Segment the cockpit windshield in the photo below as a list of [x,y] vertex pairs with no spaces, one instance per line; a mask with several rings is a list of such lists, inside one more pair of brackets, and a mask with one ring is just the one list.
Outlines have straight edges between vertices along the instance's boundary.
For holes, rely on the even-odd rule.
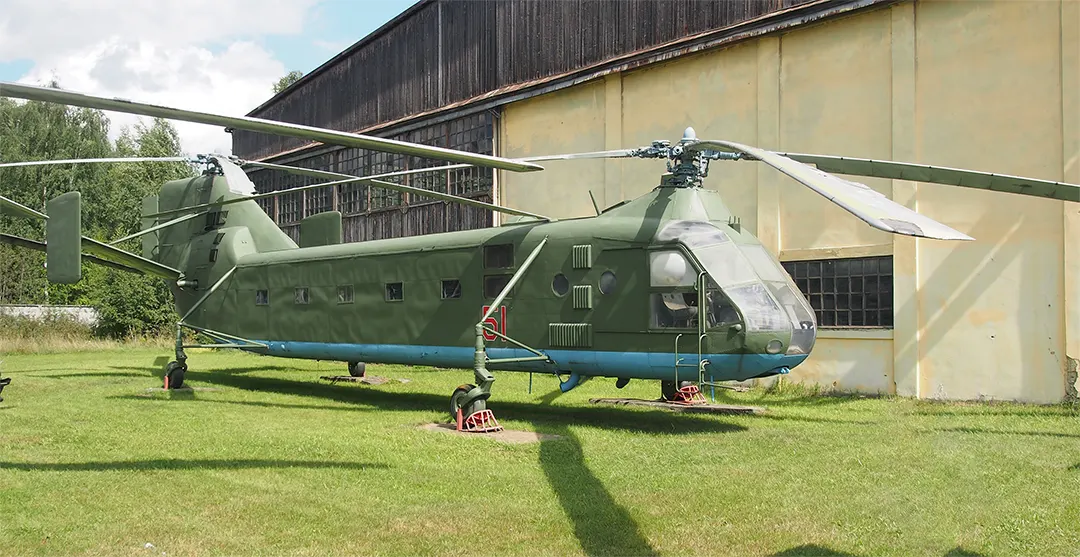
[[[657,236],[657,241],[677,241],[685,245],[700,263],[709,277],[706,299],[707,323],[709,328],[737,322],[742,318],[748,331],[767,331],[785,335],[791,333],[787,354],[809,353],[814,341],[816,324],[812,310],[782,267],[763,247],[757,244],[738,244],[732,241],[722,229],[706,221],[676,221],[665,226]],[[690,285],[691,275],[696,273],[683,267],[675,251],[655,252],[651,261],[654,274],[661,269],[673,278],[668,284]],[[691,309],[688,302],[686,309],[697,319],[697,306]],[[666,307],[671,308],[670,299]]]

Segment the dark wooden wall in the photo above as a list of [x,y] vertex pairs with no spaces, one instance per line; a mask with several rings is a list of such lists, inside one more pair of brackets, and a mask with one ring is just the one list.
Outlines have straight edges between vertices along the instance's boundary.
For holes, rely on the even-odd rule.
[[[428,0],[417,5],[253,112],[252,116],[348,131],[356,131],[441,107],[518,84],[570,72],[686,36],[742,22],[812,0]],[[233,135],[233,153],[243,158],[259,159],[301,147],[304,141],[236,130]]]

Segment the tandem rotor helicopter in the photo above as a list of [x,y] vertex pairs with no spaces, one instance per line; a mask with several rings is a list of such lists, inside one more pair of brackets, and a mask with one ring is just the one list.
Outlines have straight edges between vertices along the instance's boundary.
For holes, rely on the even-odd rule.
[[[50,282],[78,282],[83,259],[165,279],[171,289],[179,315],[174,359],[166,368],[167,386],[182,387],[191,347],[231,348],[273,356],[348,362],[350,374],[362,376],[365,362],[473,368],[476,383],[459,386],[450,397],[451,415],[464,415],[464,429],[477,432],[501,429],[487,405],[496,370],[559,374],[563,393],[587,377],[614,377],[621,388],[631,379],[659,380],[665,399],[692,403],[698,386],[784,374],[808,358],[816,338],[814,311],[776,259],[726,208],[719,193],[701,187],[713,161],[756,161],[772,167],[832,201],[875,228],[892,233],[947,240],[972,240],[969,236],[912,211],[864,185],[831,174],[900,179],[1080,201],[1080,185],[916,164],[830,156],[780,153],[727,141],[697,139],[691,127],[677,143],[661,141],[636,149],[509,159],[251,117],[231,117],[86,95],[55,89],[0,82],[0,96],[142,115],[301,138],[329,144],[447,160],[450,165],[361,177],[212,155],[197,157],[206,170],[198,177],[164,183],[158,195],[144,199],[143,230],[120,241],[142,236],[141,256],[81,235],[79,192],[69,192],[47,202],[47,215],[0,196],[0,213],[46,221],[46,243],[0,234],[0,241],[46,252]],[[557,220],[525,211],[385,181],[393,177],[476,165],[521,172],[542,170],[540,161],[630,157],[664,159],[667,169],[652,192],[599,211],[596,216]],[[367,184],[515,215],[515,219],[499,227],[342,244],[340,212],[321,213],[302,220],[299,246],[266,215],[255,199],[342,184]],[[261,167],[325,178],[330,181],[259,195],[241,166]],[[115,161],[115,159],[0,163],[4,166]],[[211,337],[214,345],[186,344],[185,331]]]

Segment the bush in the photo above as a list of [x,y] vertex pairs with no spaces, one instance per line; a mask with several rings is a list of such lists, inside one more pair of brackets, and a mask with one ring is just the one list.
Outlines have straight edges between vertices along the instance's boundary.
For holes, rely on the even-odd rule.
[[170,332],[179,318],[175,311],[171,294],[162,280],[110,269],[103,276],[105,283],[94,289],[97,295],[92,303],[99,313],[99,321],[93,330],[97,336],[115,339],[126,339],[132,337],[148,337],[159,336]]

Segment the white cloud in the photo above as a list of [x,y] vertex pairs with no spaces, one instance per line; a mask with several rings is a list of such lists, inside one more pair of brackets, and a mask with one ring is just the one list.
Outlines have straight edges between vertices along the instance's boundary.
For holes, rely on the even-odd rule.
[[[287,69],[253,39],[269,34],[301,33],[305,19],[315,0],[230,0],[224,3],[207,0],[155,0],[151,2],[126,2],[119,0],[50,1],[0,0],[0,60],[31,59],[35,66],[19,81],[38,85],[56,78],[63,89],[229,115],[243,115],[271,96],[271,86]],[[231,152],[231,137],[220,128],[196,124],[176,123],[185,151],[190,153]],[[137,117],[110,113],[114,136],[122,126],[134,124]]]

